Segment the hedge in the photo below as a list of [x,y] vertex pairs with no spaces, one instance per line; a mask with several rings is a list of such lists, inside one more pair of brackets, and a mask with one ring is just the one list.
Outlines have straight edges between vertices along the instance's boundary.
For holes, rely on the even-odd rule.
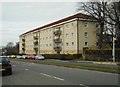
[[44,55],[46,59],[56,59],[67,60],[71,60],[80,58],[82,55],[81,54],[77,55],[79,54],[43,54],[43,57]]

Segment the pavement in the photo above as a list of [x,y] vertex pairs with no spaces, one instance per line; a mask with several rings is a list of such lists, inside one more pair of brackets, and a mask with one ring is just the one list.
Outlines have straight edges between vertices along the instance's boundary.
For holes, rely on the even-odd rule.
[[79,87],[93,87],[95,85],[110,85],[107,87],[115,87],[111,85],[118,85],[118,74],[112,73],[103,72],[88,70],[79,69],[71,68],[62,67],[50,65],[37,64],[35,63],[26,62],[12,61],[13,71],[13,75],[7,76],[3,76],[2,79],[2,84],[5,85],[79,85]]

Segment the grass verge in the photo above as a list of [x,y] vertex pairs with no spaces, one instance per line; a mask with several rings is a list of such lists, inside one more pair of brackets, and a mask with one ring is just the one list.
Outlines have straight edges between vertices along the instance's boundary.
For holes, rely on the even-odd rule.
[[120,73],[120,68],[113,68],[107,67],[95,66],[91,66],[76,64],[68,64],[54,61],[48,61],[50,62],[42,61],[37,61],[25,60],[21,60],[11,59],[14,61],[24,62],[28,62],[40,64],[52,65],[64,67],[73,68],[81,69],[92,70],[105,72],[116,73]]

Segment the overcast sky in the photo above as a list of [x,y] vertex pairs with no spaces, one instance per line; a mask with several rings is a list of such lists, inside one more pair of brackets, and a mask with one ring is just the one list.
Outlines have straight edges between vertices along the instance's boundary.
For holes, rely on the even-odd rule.
[[[81,0],[77,0],[76,2],[72,2],[71,0],[64,2],[65,0],[60,1],[60,0],[57,1],[59,2],[54,2],[54,0],[51,1],[53,2],[48,2],[44,0],[46,2],[44,2],[41,0],[41,2],[35,2],[37,0],[34,0],[34,2],[31,1],[33,0],[28,0],[32,2],[21,2],[18,0],[20,2],[14,2],[14,0],[11,1],[13,2],[9,2],[5,1],[7,2],[2,2],[0,4],[0,19],[2,19],[2,23],[0,20],[0,38],[1,36],[0,42],[0,46],[5,46],[8,42],[12,42],[15,43],[19,41],[19,35],[21,35],[21,34],[39,27],[44,25],[58,20],[69,16],[75,14],[77,6],[77,1],[83,1]],[[12,0],[8,0],[10,1]]]
[[[1,20],[0,21],[0,47],[3,46],[4,46],[9,42],[13,42],[15,43],[19,41],[19,35],[21,35],[21,34],[39,27],[44,25],[58,20],[63,18],[67,17],[76,13],[77,6],[77,2],[81,2],[92,1],[90,0],[0,0],[0,19],[3,19]],[[99,0],[94,0],[97,1]],[[107,0],[109,1],[111,0]]]

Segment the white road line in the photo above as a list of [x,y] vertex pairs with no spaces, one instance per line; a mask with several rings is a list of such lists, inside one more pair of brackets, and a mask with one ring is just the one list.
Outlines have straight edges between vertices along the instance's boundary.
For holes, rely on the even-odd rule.
[[57,77],[53,76],[53,78],[64,81],[64,79]]
[[39,73],[45,76],[52,77],[52,76],[42,73]]
[[39,73],[42,75],[53,78],[63,81],[64,81],[64,79],[57,77],[49,75],[44,73]]
[[16,67],[16,65],[11,65],[14,67]]
[[30,69],[26,69],[24,70],[28,70]]
[[91,87],[83,84],[79,84],[82,86],[87,87]]

